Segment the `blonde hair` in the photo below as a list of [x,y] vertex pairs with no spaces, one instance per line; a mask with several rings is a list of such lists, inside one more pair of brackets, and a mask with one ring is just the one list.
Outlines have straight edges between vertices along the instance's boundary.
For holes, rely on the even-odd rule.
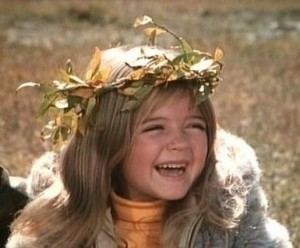
[[[128,98],[114,90],[105,93],[96,99],[96,104],[88,119],[86,135],[82,135],[78,133],[73,136],[64,152],[58,168],[62,184],[58,181],[25,208],[23,212],[13,225],[13,231],[35,238],[32,247],[94,247],[97,236],[102,231],[113,238],[113,234],[109,232],[109,223],[107,219],[107,210],[110,206],[110,194],[113,187],[117,187],[118,180],[119,166],[130,148],[136,125],[167,98],[179,94],[189,94],[191,98],[191,104],[195,104],[193,97],[193,81],[183,83],[179,81],[166,87],[156,87],[138,109],[133,111],[121,111]],[[188,225],[186,217],[196,213],[202,216],[204,221],[227,229],[231,224],[231,217],[222,215],[221,209],[216,201],[207,194],[214,194],[209,188],[215,176],[215,156],[213,146],[216,133],[216,124],[214,112],[210,100],[206,100],[198,106],[207,123],[208,151],[205,169],[184,198],[170,203],[166,210],[163,227],[162,243],[172,247],[176,247],[176,237],[180,237],[180,232]],[[139,55],[140,48],[129,49],[123,47],[106,50],[103,54],[103,62],[111,66],[113,70],[110,81],[113,82],[117,79],[129,73],[131,69],[123,62],[130,60],[134,61]],[[146,48],[160,53],[162,50]],[[176,225],[182,222],[186,225]],[[172,54],[172,51],[163,51]]]

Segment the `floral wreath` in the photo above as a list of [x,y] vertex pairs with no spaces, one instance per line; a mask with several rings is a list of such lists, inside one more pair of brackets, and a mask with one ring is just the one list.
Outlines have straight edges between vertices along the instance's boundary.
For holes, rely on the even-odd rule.
[[209,53],[193,49],[183,38],[178,36],[166,27],[158,24],[149,16],[144,16],[135,20],[134,27],[145,26],[144,32],[148,38],[151,46],[155,46],[156,37],[164,33],[169,34],[179,42],[178,55],[171,59],[164,54],[160,54],[148,56],[141,47],[141,52],[142,56],[133,64],[125,63],[133,70],[125,77],[121,78],[114,82],[108,84],[108,80],[111,74],[111,68],[101,63],[101,53],[100,49],[96,47],[88,66],[85,75],[83,79],[73,73],[73,69],[71,60],[67,60],[65,69],[60,71],[60,79],[52,81],[51,87],[32,82],[27,82],[20,85],[17,89],[17,91],[25,87],[32,87],[36,86],[40,87],[44,94],[44,98],[37,115],[42,116],[47,113],[51,119],[43,128],[41,134],[42,138],[51,141],[54,149],[59,148],[67,141],[71,133],[78,132],[84,135],[87,124],[87,119],[96,102],[96,97],[111,89],[116,89],[119,93],[129,97],[129,99],[123,107],[122,111],[129,111],[135,109],[151,91],[155,87],[162,85],[166,85],[181,79],[188,80],[194,80],[199,86],[197,92],[195,92],[195,98],[198,104],[207,99],[209,95],[213,93],[215,88],[221,79],[219,75],[223,67],[221,61],[223,55],[223,51],[217,47],[213,56]]

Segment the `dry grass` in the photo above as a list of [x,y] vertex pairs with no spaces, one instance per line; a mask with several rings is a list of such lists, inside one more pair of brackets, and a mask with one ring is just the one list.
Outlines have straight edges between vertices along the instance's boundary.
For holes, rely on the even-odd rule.
[[123,43],[140,43],[143,38],[130,28],[135,17],[146,13],[151,15],[188,39],[195,46],[209,51],[220,45],[225,51],[225,64],[224,81],[214,97],[218,118],[222,126],[243,137],[256,149],[264,173],[263,182],[271,203],[270,213],[289,227],[295,247],[300,244],[300,182],[299,178],[300,152],[299,132],[300,122],[300,87],[299,83],[300,73],[300,26],[300,3],[292,0],[282,1],[263,0],[241,1],[234,0],[204,1],[189,0],[185,1],[126,1],[127,12],[123,11],[125,1],[119,0],[101,1],[57,1],[32,1],[1,0],[0,5],[0,63],[1,83],[0,96],[2,101],[0,109],[0,163],[6,165],[12,174],[25,175],[32,160],[45,149],[39,138],[41,122],[33,118],[39,98],[36,91],[25,90],[16,97],[15,90],[20,81],[47,81],[54,77],[56,70],[64,64],[65,59],[71,57],[79,69],[84,65],[93,46],[97,45],[104,48],[119,41]]

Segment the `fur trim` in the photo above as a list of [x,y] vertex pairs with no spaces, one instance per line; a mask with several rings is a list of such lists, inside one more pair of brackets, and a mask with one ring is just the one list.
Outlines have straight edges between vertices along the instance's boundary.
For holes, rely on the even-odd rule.
[[26,189],[27,185],[26,178],[21,177],[17,177],[11,176],[9,178],[10,185],[11,187],[16,189],[24,194],[27,194]]
[[261,173],[254,150],[242,139],[235,136],[221,129],[218,129],[215,149],[217,161],[216,169],[221,181],[230,178],[233,183],[229,189],[226,189],[226,195],[220,203],[225,205],[224,212],[231,210],[234,211],[234,205],[228,205],[228,197],[234,200],[239,200],[244,202],[245,208],[242,210],[238,226],[228,237],[225,233],[213,229],[202,227],[196,238],[197,241],[194,247],[228,247],[233,248],[250,247],[261,248],[265,247],[274,248],[290,248],[292,245],[289,240],[289,235],[287,229],[276,221],[267,217],[267,200],[265,194],[259,185],[259,181]]
[[257,158],[254,151],[243,139],[233,135],[230,133],[220,128],[217,132],[217,136],[215,146],[215,150],[217,161],[217,170],[221,172],[226,176],[233,175],[241,178],[243,182],[248,186],[250,186],[258,182],[261,174],[261,171],[258,165]]
[[35,248],[32,245],[33,239],[27,236],[26,237],[22,235],[18,234],[13,234],[9,239],[7,244],[6,244],[5,248]]
[[218,129],[215,147],[216,161],[217,159],[216,167],[216,171],[217,188],[213,184],[210,188],[212,197],[214,194],[218,203],[222,207],[222,211],[228,220],[232,222],[232,224],[238,222],[246,208],[247,202],[247,197],[253,185],[258,184],[261,172],[258,166],[257,158],[253,149],[242,139],[237,137],[222,129]]
[[50,187],[53,183],[55,179],[55,176],[57,168],[57,162],[58,156],[56,153],[52,152],[46,152],[33,163],[29,176],[27,178],[27,188],[26,190],[29,197],[34,198],[37,196],[46,189]]

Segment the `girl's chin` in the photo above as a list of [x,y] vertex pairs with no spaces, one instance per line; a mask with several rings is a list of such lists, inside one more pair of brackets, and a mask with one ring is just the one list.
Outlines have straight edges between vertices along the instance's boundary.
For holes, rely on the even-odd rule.
[[174,201],[179,200],[185,197],[186,196],[186,192],[173,192],[169,194],[165,194],[158,197],[160,198],[158,200]]
[[172,192],[172,193],[160,195],[144,196],[134,196],[124,197],[126,198],[133,201],[140,202],[149,202],[162,200],[163,201],[174,201],[179,200],[185,197],[186,193],[187,192],[182,193],[178,193]]

